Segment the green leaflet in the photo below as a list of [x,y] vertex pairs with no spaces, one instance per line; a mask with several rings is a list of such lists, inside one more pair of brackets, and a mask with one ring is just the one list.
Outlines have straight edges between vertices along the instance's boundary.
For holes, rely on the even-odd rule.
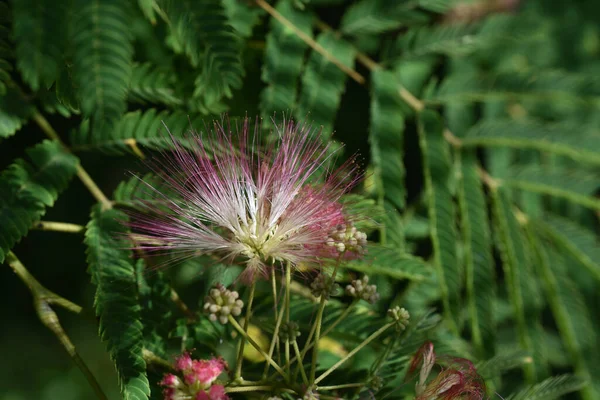
[[223,5],[227,14],[230,23],[236,32],[242,37],[247,38],[251,36],[254,27],[260,22],[260,18],[265,12],[259,7],[251,6],[250,3],[237,0],[223,0]]
[[127,218],[123,212],[114,209],[102,210],[101,205],[96,205],[92,211],[91,220],[88,224],[85,236],[87,252],[88,271],[91,275],[92,283],[96,285],[95,305],[96,315],[100,318],[99,329],[101,338],[105,341],[109,353],[116,366],[124,399],[135,400],[143,400],[148,398],[150,394],[149,383],[146,374],[146,364],[142,356],[143,342],[141,315],[141,308],[139,303],[134,265],[131,252],[126,248],[130,245],[124,236],[128,231],[123,224]]
[[419,115],[419,140],[423,158],[424,177],[427,195],[428,209],[434,255],[434,262],[437,269],[440,289],[446,315],[451,323],[458,324],[457,309],[460,297],[462,274],[457,261],[456,249],[457,237],[455,226],[455,212],[453,200],[449,187],[451,168],[448,145],[443,136],[443,124],[438,114],[432,111],[426,110]]
[[10,12],[7,3],[0,3],[0,97],[6,93],[6,83],[10,81],[10,73],[13,69],[9,60],[13,58],[13,52],[12,47],[10,44],[10,17],[9,19]]
[[341,29],[342,33],[356,36],[370,34],[377,34],[396,29],[405,24],[409,24],[426,23],[429,19],[427,14],[419,10],[415,10],[414,4],[407,2],[400,2],[381,0],[363,0],[354,3],[343,16],[341,23]]
[[600,281],[600,250],[597,235],[593,232],[565,218],[552,215],[547,215],[541,220],[532,221],[534,228],[550,238],[556,247],[562,248],[566,250],[578,261],[589,270],[589,271],[596,279]]
[[116,202],[120,205],[136,206],[141,201],[148,201],[154,199],[153,191],[147,184],[163,192],[163,188],[160,187],[162,180],[154,174],[150,173],[142,177],[134,176],[126,180],[120,182],[114,192],[113,197]]
[[596,165],[600,164],[600,136],[596,135],[594,126],[588,126],[570,122],[551,124],[544,124],[531,120],[525,120],[515,121],[507,119],[487,119],[470,129],[462,140],[462,145],[466,147],[479,146],[491,147],[496,146],[502,146],[520,148],[529,148],[556,153],[567,156],[575,160]]
[[[590,360],[593,367],[597,364],[591,361],[589,355],[596,353],[592,338],[596,336],[584,298],[572,280],[568,277],[567,270],[568,266],[562,256],[546,242],[541,241],[530,232],[529,237],[537,253],[537,265],[539,272],[543,278],[545,291],[555,320],[566,348],[574,365],[576,374],[580,377],[589,382],[598,380],[598,376],[591,377]],[[586,400],[596,399],[600,394],[596,393],[593,386],[587,385],[581,392],[582,398]]]
[[600,181],[597,174],[587,172],[581,169],[566,169],[554,167],[550,168],[545,168],[534,165],[530,165],[520,168],[513,168],[507,172],[507,178],[502,180],[502,184],[528,191],[563,198],[577,204],[594,209],[600,210],[600,200],[593,197],[594,192],[600,187]]
[[597,107],[600,99],[600,84],[594,74],[578,74],[570,73],[560,70],[536,70],[522,69],[515,71],[509,71],[498,73],[481,73],[469,77],[464,74],[451,75],[444,80],[438,90],[428,101],[434,103],[443,103],[459,101],[477,102],[499,100],[507,100],[532,101],[550,104],[554,107],[559,106],[574,106],[581,107],[586,106]]
[[541,298],[537,284],[534,278],[529,250],[526,246],[525,238],[513,211],[506,189],[501,187],[491,191],[492,204],[495,222],[507,289],[513,310],[513,316],[516,320],[516,329],[521,347],[532,355],[533,361],[524,367],[528,380],[534,381],[544,375],[546,367],[540,340],[539,313]]
[[345,263],[340,264],[341,267],[369,274],[379,274],[391,277],[397,279],[405,279],[417,281],[421,281],[425,279],[430,275],[429,266],[425,261],[420,258],[399,251],[396,247],[382,246],[378,246],[374,244],[370,244],[367,253],[363,259],[355,260]]
[[200,66],[200,72],[195,81],[194,98],[197,102],[196,109],[203,113],[210,113],[222,107],[221,100],[225,98],[232,98],[233,90],[241,87],[244,71],[240,56],[241,51],[240,40],[228,21],[224,7],[220,0],[174,0],[167,2],[167,11],[171,19],[171,32],[190,60],[194,67]]
[[23,125],[29,117],[33,109],[31,105],[26,100],[23,95],[12,88],[8,88],[5,94],[0,95],[0,139],[9,137],[13,135],[24,126]]
[[497,354],[493,357],[484,361],[478,362],[476,366],[478,372],[485,380],[499,376],[506,371],[516,368],[521,367],[526,363],[530,362],[531,358],[529,354],[522,350],[514,350],[509,352]]
[[177,106],[181,106],[184,101],[176,95],[174,87],[174,77],[169,75],[168,71],[163,70],[156,68],[149,62],[144,64],[134,64],[128,96],[128,100],[134,102],[142,104],[164,104],[171,107]]
[[[298,79],[301,73],[307,46],[293,31],[273,18],[270,23],[271,28],[266,40],[265,57],[261,78],[267,85],[260,94],[260,102],[261,114],[264,120],[269,121],[275,113],[281,113],[291,110],[295,105],[296,94],[298,86]],[[299,11],[293,7],[292,0],[280,0],[275,7],[278,12],[287,19],[297,28],[306,34],[312,36],[311,28],[314,17],[312,13]]]
[[550,378],[549,378],[537,384],[528,387],[508,397],[507,400],[548,400],[557,399],[564,395],[578,390],[585,386],[586,382],[577,376],[571,375],[562,375]]
[[167,352],[167,339],[169,336],[171,328],[174,324],[174,304],[171,298],[171,287],[168,282],[162,271],[147,271],[145,268],[145,262],[141,259],[135,264],[136,278],[138,283],[139,299],[143,323],[143,327],[144,347],[161,357],[168,357]]
[[17,66],[24,80],[35,92],[42,87],[49,87],[57,78],[67,40],[67,25],[65,18],[68,2],[64,0],[53,1],[49,0],[12,0],[13,22],[13,32],[16,43],[16,50]]
[[71,135],[71,143],[74,150],[98,150],[111,155],[122,155],[130,151],[130,143],[136,143],[153,150],[171,149],[173,145],[169,133],[181,140],[184,145],[186,141],[185,136],[195,128],[203,127],[200,116],[193,118],[183,111],[170,112],[166,111],[159,112],[155,109],[150,109],[144,112],[139,110],[125,114],[118,122],[112,131],[91,132],[88,122],[83,122],[79,129],[73,131]]
[[[346,74],[317,51],[312,50],[301,81],[302,85],[298,105],[295,111],[296,118],[301,120],[307,117],[314,125],[323,127],[322,136],[325,141],[331,137],[334,120],[341,101],[341,96],[345,88]],[[325,49],[327,53],[338,59],[345,66],[353,69],[355,52],[351,44],[337,37],[333,32],[327,32],[319,35],[316,42]]]
[[99,134],[111,131],[118,119],[126,109],[126,95],[131,73],[133,51],[132,40],[129,28],[131,7],[129,2],[120,0],[75,0],[74,5],[74,12],[73,37],[74,46],[73,51],[73,60],[76,83],[83,115],[92,119],[92,131]]
[[0,263],[3,262],[7,253],[45,213],[47,207],[51,207],[57,199],[59,194],[66,188],[70,179],[75,175],[78,159],[71,154],[67,153],[61,145],[55,142],[47,140],[27,150],[31,163],[19,158],[0,174]]
[[381,203],[385,200],[389,202],[398,209],[404,209],[406,196],[404,183],[405,175],[405,170],[403,162],[403,148],[404,116],[401,110],[402,101],[398,93],[398,81],[392,72],[379,69],[372,73],[373,94],[371,105],[371,121],[369,141],[371,145],[372,159],[376,175],[378,196]]
[[142,12],[145,17],[149,21],[154,25],[156,24],[157,20],[156,21],[155,11],[153,6],[156,4],[156,0],[137,0],[138,6],[139,8]]
[[491,249],[491,236],[486,201],[482,186],[477,170],[478,164],[474,152],[466,151],[459,153],[460,176],[459,199],[461,214],[461,224],[464,243],[464,256],[468,306],[470,319],[470,325],[473,341],[480,354],[485,357],[492,357],[495,352],[496,331],[494,311],[494,305],[496,289],[494,265]]

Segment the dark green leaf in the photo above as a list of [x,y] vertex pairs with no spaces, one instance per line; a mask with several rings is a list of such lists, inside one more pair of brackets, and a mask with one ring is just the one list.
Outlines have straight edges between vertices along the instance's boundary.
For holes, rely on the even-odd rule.
[[127,230],[124,224],[127,218],[125,214],[115,209],[102,210],[101,205],[96,205],[92,212],[91,220],[87,226],[85,241],[87,248],[87,260],[92,281],[96,286],[95,305],[96,315],[100,318],[99,327],[100,337],[105,341],[109,353],[116,366],[124,399],[137,400],[146,400],[150,394],[149,383],[146,374],[146,364],[142,355],[143,347],[143,339],[141,317],[141,309],[138,296],[134,264],[131,251],[126,248],[131,245],[125,238]]
[[0,263],[2,263],[7,253],[45,213],[47,207],[51,207],[58,197],[59,193],[65,189],[69,181],[75,174],[78,161],[76,157],[66,152],[62,146],[55,142],[49,141],[44,142],[28,150],[27,152],[31,162],[19,159],[9,166],[0,176]]

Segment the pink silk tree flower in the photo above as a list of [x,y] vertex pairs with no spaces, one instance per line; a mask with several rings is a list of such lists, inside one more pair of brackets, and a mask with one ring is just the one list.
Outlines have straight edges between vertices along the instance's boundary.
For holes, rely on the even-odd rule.
[[328,144],[323,144],[310,126],[287,121],[275,127],[278,137],[277,143],[264,147],[258,146],[260,128],[257,123],[252,136],[249,121],[246,117],[234,135],[229,124],[215,124],[212,132],[204,135],[192,134],[185,145],[172,137],[174,149],[160,160],[151,163],[151,167],[158,177],[158,184],[146,183],[154,200],[145,202],[144,212],[132,214],[135,248],[152,252],[170,251],[175,257],[182,259],[202,254],[214,254],[230,261],[239,260],[246,266],[242,279],[248,283],[260,275],[266,276],[270,265],[276,262],[299,264],[320,262],[324,258],[334,258],[343,253],[345,259],[362,246],[351,246],[357,240],[349,234],[350,245],[333,247],[327,240],[336,227],[349,225],[339,198],[359,180],[359,174],[353,158],[336,171],[330,172],[323,168],[331,154]]

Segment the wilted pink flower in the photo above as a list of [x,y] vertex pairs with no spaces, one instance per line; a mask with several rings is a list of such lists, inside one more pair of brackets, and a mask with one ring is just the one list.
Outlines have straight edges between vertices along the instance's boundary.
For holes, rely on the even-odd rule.
[[154,251],[172,250],[180,258],[209,253],[222,255],[225,259],[242,259],[247,267],[243,276],[248,280],[254,279],[257,273],[266,275],[268,265],[275,261],[297,263],[318,261],[322,257],[334,257],[338,255],[325,245],[329,234],[339,225],[345,223],[340,197],[357,181],[356,166],[351,162],[333,173],[324,172],[323,166],[330,155],[329,146],[322,143],[309,126],[288,121],[276,127],[279,137],[278,144],[259,149],[257,144],[259,127],[255,127],[255,136],[251,138],[249,121],[246,117],[235,136],[228,125],[215,124],[213,131],[206,135],[191,135],[191,151],[174,139],[174,152],[151,166],[162,182],[155,186],[148,184],[156,201],[146,203],[148,213],[133,215],[131,226],[136,230],[135,240],[138,248]]
[[[407,375],[407,379],[411,378],[418,367],[421,366],[418,381],[416,385],[416,400],[452,400],[456,399],[479,400],[485,399],[486,391],[485,382],[478,373],[474,365],[468,360],[463,358],[441,357],[436,357],[432,342],[426,342],[416,353],[409,367]],[[435,363],[443,369],[432,379],[428,381],[427,380]]]

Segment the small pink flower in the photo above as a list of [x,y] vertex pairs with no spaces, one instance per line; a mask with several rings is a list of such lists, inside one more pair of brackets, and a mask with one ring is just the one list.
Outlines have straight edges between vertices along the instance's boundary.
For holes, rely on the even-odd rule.
[[219,358],[215,358],[208,360],[204,360],[194,361],[193,366],[193,370],[196,377],[200,384],[205,388],[211,385],[216,379],[224,370],[226,366],[225,361]]
[[166,374],[163,378],[159,385],[164,386],[171,388],[177,388],[182,384],[180,380],[176,375],[170,374]]
[[238,259],[246,264],[244,280],[252,280],[257,275],[266,275],[269,266],[275,261],[295,264],[317,262],[323,257],[337,257],[325,247],[329,232],[345,220],[339,200],[358,180],[356,165],[352,161],[333,173],[324,172],[323,166],[330,156],[329,146],[323,143],[310,127],[288,121],[275,128],[279,136],[278,145],[257,148],[259,127],[255,125],[255,135],[251,139],[250,125],[247,117],[235,137],[230,126],[217,124],[212,132],[203,136],[195,134],[189,140],[191,151],[174,139],[174,152],[151,166],[160,179],[160,185],[173,195],[163,192],[147,183],[156,201],[146,203],[146,214],[132,214],[131,226],[136,231],[135,240],[139,249],[151,251],[174,251],[179,259],[208,253],[220,255],[231,260]]
[[226,395],[224,386],[220,385],[214,385],[210,388],[209,392],[210,400],[229,400],[229,397]]
[[180,371],[192,370],[192,361],[191,357],[189,353],[185,353],[175,359],[175,368]]

